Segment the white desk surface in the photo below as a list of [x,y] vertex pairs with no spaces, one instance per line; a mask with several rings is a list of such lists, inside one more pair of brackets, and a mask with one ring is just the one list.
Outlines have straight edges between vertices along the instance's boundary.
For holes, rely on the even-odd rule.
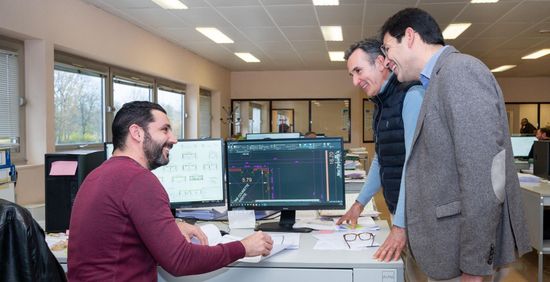
[[[291,267],[331,268],[403,268],[403,264],[401,260],[393,262],[380,262],[372,259],[373,254],[378,248],[369,248],[365,250],[356,251],[342,250],[314,250],[313,248],[317,240],[311,233],[300,233],[300,248],[297,250],[285,250],[280,253],[258,263],[247,263],[237,262],[232,264],[232,266],[246,265],[246,267]],[[380,220],[376,223],[382,228],[379,231],[375,231],[375,240],[381,245],[389,233],[389,228],[386,221]],[[233,231],[230,233],[239,236],[244,236],[251,233],[251,230],[242,229],[237,231]]]
[[530,184],[520,184],[521,188],[522,188],[529,191],[540,194],[541,196],[546,197],[550,196],[550,183],[547,181],[542,180],[540,183],[536,184],[528,183]]

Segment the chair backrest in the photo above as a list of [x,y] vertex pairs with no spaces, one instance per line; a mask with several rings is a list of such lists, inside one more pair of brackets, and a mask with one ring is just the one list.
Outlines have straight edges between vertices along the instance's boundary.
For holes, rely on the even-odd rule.
[[14,203],[0,199],[0,281],[67,281],[65,274],[61,266],[49,248],[45,240],[45,235],[43,230],[33,218],[28,210]]

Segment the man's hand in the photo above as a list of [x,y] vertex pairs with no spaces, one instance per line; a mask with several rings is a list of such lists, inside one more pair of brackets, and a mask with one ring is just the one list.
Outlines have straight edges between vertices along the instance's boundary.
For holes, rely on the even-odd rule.
[[405,229],[397,226],[392,226],[390,233],[384,242],[375,253],[372,257],[378,260],[388,262],[391,260],[398,260],[402,251],[406,244],[407,239]]
[[482,282],[483,280],[483,276],[479,276],[471,275],[466,273],[462,273],[460,281],[463,282]]
[[241,242],[245,248],[245,257],[252,257],[260,255],[265,256],[269,255],[271,251],[273,246],[273,242],[271,236],[261,231],[258,231],[253,234],[248,236],[241,240]]
[[203,232],[198,226],[192,225],[182,221],[176,221],[177,225],[180,230],[180,231],[187,241],[190,242],[192,237],[196,237],[199,241],[201,245],[208,245],[208,241],[207,237]]
[[335,225],[339,225],[345,222],[346,223],[350,224],[353,229],[357,224],[357,220],[364,208],[362,204],[357,201],[354,202],[354,203],[348,211],[340,218],[338,220]]

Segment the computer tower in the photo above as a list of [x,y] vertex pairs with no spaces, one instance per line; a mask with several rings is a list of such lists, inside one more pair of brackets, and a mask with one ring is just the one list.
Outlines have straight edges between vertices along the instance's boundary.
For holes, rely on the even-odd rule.
[[[78,150],[70,151],[51,153],[45,154],[45,202],[46,232],[64,232],[69,228],[70,216],[73,203],[79,188],[85,178],[90,172],[101,164],[105,160],[104,151]],[[74,166],[76,164],[76,170],[73,174]]]
[[542,178],[548,179],[550,174],[550,141],[535,141],[533,147],[533,174]]

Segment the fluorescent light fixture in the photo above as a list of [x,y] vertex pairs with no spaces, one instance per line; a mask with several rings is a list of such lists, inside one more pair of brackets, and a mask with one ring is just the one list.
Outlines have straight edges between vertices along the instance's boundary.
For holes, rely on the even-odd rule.
[[158,5],[165,9],[188,9],[188,7],[184,4],[178,0],[151,0],[154,2]]
[[500,0],[471,0],[471,3],[476,3],[474,4],[481,3],[496,3]]
[[443,32],[443,35],[444,39],[455,39],[461,34],[468,28],[471,26],[471,23],[458,23],[454,24],[450,24]]
[[314,6],[338,6],[339,4],[339,0],[312,0]]
[[550,49],[546,48],[548,49],[542,49],[538,51],[534,52],[523,57],[521,58],[524,59],[537,59],[539,58],[547,55],[550,54]]
[[500,66],[491,70],[491,72],[503,72],[505,71],[513,68],[517,66],[515,65],[503,65],[501,66]]
[[333,61],[345,61],[344,58],[344,52],[342,51],[330,51],[329,54],[330,60]]
[[243,53],[236,53],[234,54],[243,60],[248,63],[253,63],[260,62],[260,60],[258,59],[250,53],[246,53],[247,52]]
[[325,40],[326,41],[343,41],[342,29],[341,26],[321,26],[322,33]]
[[198,27],[195,29],[213,41],[217,43],[234,43],[234,41],[228,37],[216,28],[206,27]]

